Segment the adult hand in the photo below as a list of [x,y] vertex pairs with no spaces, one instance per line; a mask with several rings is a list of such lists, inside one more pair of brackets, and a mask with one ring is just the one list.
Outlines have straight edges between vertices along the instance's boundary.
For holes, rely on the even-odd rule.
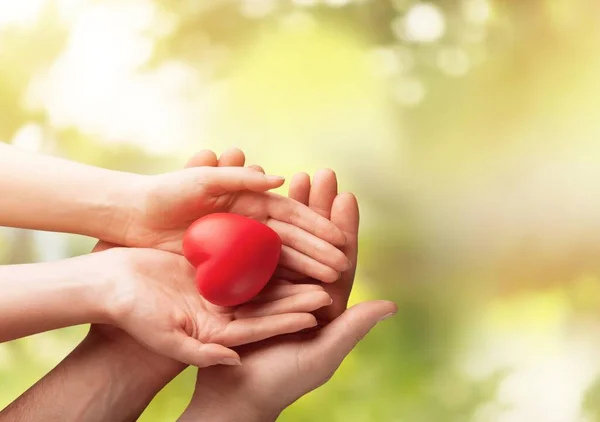
[[[323,328],[313,331],[274,338],[237,349],[243,361],[243,367],[211,367],[199,371],[193,399],[179,421],[211,420],[224,422],[243,421],[253,422],[275,420],[280,412],[300,397],[323,384],[330,378],[346,356],[367,333],[380,321],[394,314],[397,309],[394,303],[387,301],[374,301],[362,303],[344,311],[352,285],[357,256],[358,208],[354,196],[350,194],[337,194],[337,183],[332,172],[327,171],[319,174],[311,188],[305,175],[296,176],[290,195],[300,202],[310,203],[339,227],[350,241],[346,246],[347,257],[352,261],[352,269],[342,275],[341,289],[331,292],[337,307],[322,316],[326,321],[338,313],[342,314]],[[334,285],[324,287],[331,289]],[[227,405],[234,402],[236,406]]]
[[[154,176],[144,176],[136,189],[137,193],[133,198],[138,198],[122,241],[123,246],[163,249],[170,252],[181,253],[182,236],[191,223],[205,215],[218,212],[231,212],[249,217],[268,225],[278,233],[283,244],[280,266],[305,274],[324,282],[335,282],[341,273],[351,267],[349,262],[336,246],[343,246],[346,242],[345,236],[335,225],[305,205],[291,199],[265,191],[281,186],[284,182],[283,178],[265,175],[250,168],[236,167],[226,167],[194,166],[175,172]],[[212,152],[202,152],[207,157]]]
[[[305,173],[296,174],[290,184],[289,197],[303,204],[307,204],[311,209],[323,217],[333,222],[344,234],[347,240],[346,244],[340,248],[352,264],[350,268],[342,273],[340,279],[335,283],[322,286],[331,297],[333,301],[332,305],[315,312],[321,324],[325,325],[343,313],[346,309],[354,281],[358,256],[359,208],[355,197],[349,193],[342,193],[338,195],[338,183],[336,175],[332,170],[324,169],[315,174],[311,183],[310,176]],[[307,273],[291,272],[283,268],[280,273],[281,277],[299,283],[318,283],[318,281]]]

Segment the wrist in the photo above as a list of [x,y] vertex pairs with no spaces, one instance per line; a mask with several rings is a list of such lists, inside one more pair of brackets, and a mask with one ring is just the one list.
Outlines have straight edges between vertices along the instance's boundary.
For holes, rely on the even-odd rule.
[[[222,393],[216,390],[214,385],[209,388],[204,388],[197,384],[192,400],[181,416],[178,422],[198,422],[202,421],[219,422],[275,422],[278,418],[282,410],[280,409],[276,410],[269,407],[267,403],[257,404],[248,399],[248,394],[236,394],[236,387],[234,386],[229,390]],[[201,369],[198,376],[201,377]]]
[[107,171],[105,188],[90,206],[93,210],[91,214],[96,218],[89,218],[90,226],[87,235],[110,243],[129,246],[126,241],[128,232],[132,223],[141,212],[143,175],[116,171]]
[[29,229],[80,234],[117,243],[126,233],[132,214],[131,209],[138,195],[136,187],[144,176],[100,168],[73,162],[60,158],[30,153],[10,146],[3,146],[0,155],[0,183],[2,191],[0,198],[0,225]]
[[110,257],[112,250],[108,250],[75,258],[78,274],[77,278],[84,281],[78,285],[76,299],[79,304],[79,306],[88,310],[85,323],[100,324],[114,324],[113,300],[118,278],[115,273],[118,273],[119,267],[115,264],[114,260]]
[[111,351],[112,355],[117,359],[114,363],[116,367],[121,368],[127,373],[127,377],[141,387],[151,392],[160,389],[186,368],[184,364],[166,357],[153,353],[141,345],[125,332],[118,328],[107,325],[92,325],[85,341],[93,347],[100,347]]
[[[133,341],[129,341],[127,335],[112,327],[92,326],[90,333],[73,352],[46,376],[3,411],[0,420],[36,420],[70,422],[129,421],[137,419],[158,391],[175,376],[176,372],[171,371],[167,377],[165,372],[155,365],[149,370],[145,365],[145,360],[140,360]],[[155,377],[158,372],[163,378]]]
[[239,408],[237,403],[233,405],[230,401],[217,408],[191,408],[187,408],[178,420],[178,422],[201,422],[205,421],[216,422],[275,422],[279,416],[280,412],[248,411]]
[[135,305],[137,295],[131,281],[137,276],[132,273],[131,265],[135,260],[133,255],[136,250],[122,247],[115,247],[85,256],[96,261],[88,266],[104,270],[98,278],[98,282],[95,289],[91,292],[97,302],[99,318],[92,322],[123,328],[123,323]]

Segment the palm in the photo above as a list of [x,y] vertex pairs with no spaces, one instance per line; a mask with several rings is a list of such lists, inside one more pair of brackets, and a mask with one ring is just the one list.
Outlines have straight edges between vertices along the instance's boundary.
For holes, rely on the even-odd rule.
[[[173,329],[205,343],[215,343],[230,347],[261,340],[275,335],[293,332],[314,325],[314,317],[307,313],[329,304],[332,299],[320,288],[314,289],[309,286],[293,286],[272,282],[252,302],[235,307],[224,307],[213,305],[197,293],[194,281],[195,271],[180,255],[149,249],[122,249],[116,251],[126,253],[127,261],[135,263],[124,281],[119,297],[127,306],[123,326],[141,342],[152,348],[160,343],[160,335],[166,340]],[[149,332],[146,326],[151,326],[155,329]]]
[[174,201],[171,197],[170,189],[163,194],[157,194],[149,203],[143,217],[135,228],[132,241],[136,246],[155,247],[180,254],[184,231],[196,220],[212,213],[230,212],[240,214],[266,224],[269,218],[267,202],[269,198],[266,193],[246,192],[226,192],[215,194],[207,189],[200,192],[192,198],[181,196]]
[[[182,241],[185,231],[195,220],[212,213],[234,213],[251,218],[269,226],[280,235],[283,245],[280,265],[286,268],[304,273],[323,282],[334,282],[348,267],[348,259],[335,245],[343,245],[346,240],[345,235],[334,224],[305,205],[286,197],[263,191],[274,185],[272,181],[265,182],[263,173],[242,167],[229,167],[225,168],[204,167],[185,169],[181,171],[153,177],[148,183],[150,187],[143,190],[145,199],[141,211],[130,227],[126,237],[127,246],[155,248],[182,254]],[[252,177],[260,179],[253,182]]]
[[[197,393],[201,394],[201,390],[207,386],[216,387],[225,392],[236,386],[248,392],[256,403],[268,402],[273,391],[279,391],[278,400],[289,404],[304,391],[316,388],[327,380],[328,373],[317,368],[321,361],[309,358],[311,345],[319,336],[320,330],[310,332],[290,334],[243,346],[236,349],[240,355],[243,365],[239,368],[225,368],[216,366],[203,369],[197,384]],[[303,379],[303,383],[298,383],[298,379]],[[294,391],[296,383],[299,391]],[[309,380],[306,374],[312,374]]]
[[217,343],[228,347],[237,346],[245,342],[245,333],[243,332],[244,320],[244,314],[248,314],[251,311],[249,306],[231,307],[225,307],[212,304],[199,295],[198,299],[200,303],[199,308],[203,310],[198,315],[198,319],[203,322],[198,328],[197,336],[202,341],[208,343]]

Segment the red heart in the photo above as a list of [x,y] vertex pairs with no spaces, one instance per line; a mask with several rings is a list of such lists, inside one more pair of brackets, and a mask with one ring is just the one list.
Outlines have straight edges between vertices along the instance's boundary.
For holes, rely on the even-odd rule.
[[274,273],[280,258],[282,243],[277,233],[267,226],[252,219],[235,214],[223,213],[214,213],[201,218],[192,224],[185,233],[183,241],[183,254],[192,265],[197,268],[196,285],[201,295],[211,303],[222,306],[235,306],[251,300],[264,288]]

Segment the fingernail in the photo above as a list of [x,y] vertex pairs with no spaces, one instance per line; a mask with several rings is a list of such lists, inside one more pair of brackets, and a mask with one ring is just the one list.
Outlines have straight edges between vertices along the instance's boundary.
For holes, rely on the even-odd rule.
[[385,315],[381,318],[380,317],[379,322],[383,321],[384,320],[388,319],[395,315],[395,313],[393,312],[391,313],[389,313]]
[[279,182],[285,180],[285,177],[274,175],[266,175],[265,177],[270,181],[274,181]]
[[224,358],[220,360],[219,363],[223,365],[234,366],[241,366],[241,362],[237,359],[233,358]]

